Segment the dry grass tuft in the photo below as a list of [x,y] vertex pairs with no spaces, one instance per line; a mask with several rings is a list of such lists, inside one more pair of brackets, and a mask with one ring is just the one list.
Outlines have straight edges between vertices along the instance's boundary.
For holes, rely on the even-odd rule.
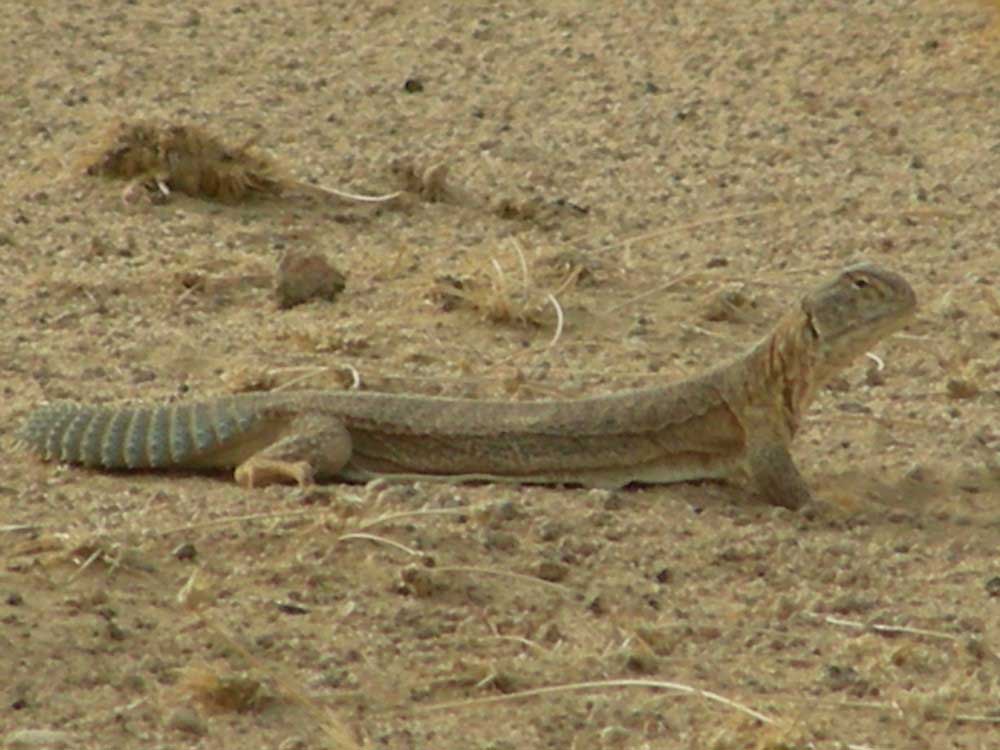
[[[554,270],[544,259],[535,258],[530,264],[519,243],[515,240],[511,242],[518,260],[520,280],[513,279],[496,258],[491,258],[487,272],[467,279],[448,276],[438,277],[429,297],[445,311],[466,306],[477,311],[483,319],[493,323],[540,327],[548,320],[554,320],[557,333],[561,333],[564,320],[562,308],[557,299],[559,295],[575,287],[584,273],[584,268],[576,265],[563,269],[552,290],[547,290],[537,276],[540,269]],[[553,308],[554,314],[548,312],[549,306]]]
[[440,161],[434,162],[427,165],[418,164],[414,159],[400,157],[391,160],[389,164],[389,170],[391,174],[397,181],[401,190],[418,196],[428,202],[442,202],[459,197],[457,193],[449,188],[447,181],[449,168],[446,162]]
[[176,687],[178,693],[186,697],[210,714],[227,713],[233,712],[240,713],[259,712],[276,701],[275,695],[262,681],[244,673],[223,672],[205,663],[197,663],[186,666],[182,671]]
[[235,147],[228,146],[198,127],[146,121],[116,121],[104,131],[97,142],[81,158],[81,166],[87,175],[134,180],[152,190],[180,191],[191,196],[230,202],[242,201],[251,195],[280,195],[287,178],[270,158],[253,150],[251,141]]
[[49,570],[69,566],[73,570],[62,583],[70,584],[92,569],[109,573],[127,572],[147,574],[155,570],[155,565],[147,552],[131,540],[119,540],[106,533],[76,530],[70,531],[58,531],[42,528],[10,526],[0,528],[9,533],[24,532],[24,537],[5,544],[4,555],[8,560],[29,559],[40,569]]
[[79,165],[84,174],[132,181],[122,195],[127,204],[145,197],[152,202],[165,202],[174,190],[194,197],[233,203],[256,197],[274,197],[296,192],[364,203],[382,203],[394,200],[399,193],[377,196],[358,195],[295,180],[271,158],[253,148],[253,140],[248,140],[238,146],[230,146],[199,127],[162,122],[117,120],[102,131],[91,145],[84,149],[79,159]]

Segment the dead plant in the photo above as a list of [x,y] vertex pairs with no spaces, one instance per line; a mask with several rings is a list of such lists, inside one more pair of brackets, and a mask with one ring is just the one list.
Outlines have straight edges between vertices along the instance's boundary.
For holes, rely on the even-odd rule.
[[551,292],[543,287],[535,272],[541,267],[551,271],[554,267],[543,259],[536,258],[530,264],[518,240],[511,240],[518,262],[519,280],[506,270],[496,258],[491,258],[487,271],[471,278],[459,278],[451,275],[439,277],[430,297],[445,311],[464,306],[474,309],[486,320],[495,323],[539,327],[552,318],[546,309],[550,306],[554,309],[556,333],[551,344],[555,343],[562,331],[564,320],[563,311],[557,296],[575,287],[584,270],[580,265],[561,270],[561,274]]
[[80,168],[88,175],[130,180],[130,184],[123,193],[123,201],[130,203],[145,197],[154,202],[163,202],[175,191],[195,197],[230,203],[240,202],[255,196],[275,197],[291,193],[298,193],[362,203],[385,203],[395,199],[401,194],[361,195],[311,184],[294,178],[273,159],[254,148],[254,139],[250,139],[237,146],[231,146],[196,126],[141,120],[135,121],[117,120],[102,131],[92,144],[84,149],[79,160]]

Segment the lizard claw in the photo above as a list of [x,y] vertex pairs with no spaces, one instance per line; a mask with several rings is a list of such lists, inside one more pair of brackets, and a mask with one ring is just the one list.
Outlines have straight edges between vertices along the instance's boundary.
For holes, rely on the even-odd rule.
[[304,488],[314,484],[314,468],[306,461],[285,461],[252,457],[236,468],[234,475],[235,480],[242,488],[249,489],[277,483],[293,482]]

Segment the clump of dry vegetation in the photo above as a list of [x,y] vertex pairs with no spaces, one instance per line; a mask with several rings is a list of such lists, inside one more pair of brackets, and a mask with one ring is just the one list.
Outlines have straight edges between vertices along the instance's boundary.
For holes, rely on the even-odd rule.
[[400,157],[392,160],[389,164],[389,172],[399,184],[401,190],[414,194],[429,202],[444,202],[450,200],[454,202],[468,202],[470,197],[463,192],[451,189],[447,182],[449,167],[445,161],[436,161],[425,165],[419,164],[412,159]]
[[390,159],[388,166],[389,175],[400,192],[430,203],[446,203],[484,211],[505,220],[525,222],[544,228],[551,228],[564,216],[580,217],[588,214],[590,210],[565,199],[547,200],[537,195],[519,199],[511,196],[497,195],[484,196],[451,179],[450,166],[446,161],[430,158],[403,156]]
[[[520,245],[514,240],[513,245],[519,264],[519,281],[507,272],[496,258],[492,258],[487,271],[468,278],[461,278],[450,275],[437,278],[429,297],[446,312],[463,306],[475,310],[486,320],[495,323],[542,327],[546,320],[554,319],[546,309],[551,306],[555,312],[556,334],[553,343],[561,332],[564,318],[557,296],[575,287],[586,272],[585,266],[574,264],[567,265],[541,257],[529,263]],[[551,291],[547,290],[543,276],[555,271],[558,275]]]
[[134,121],[117,120],[101,131],[95,141],[84,149],[79,160],[81,168],[87,175],[131,180],[122,197],[128,204],[146,198],[154,202],[165,202],[174,191],[194,197],[233,203],[257,196],[275,197],[295,192],[362,203],[386,203],[397,198],[399,193],[372,196],[356,194],[303,182],[292,177],[274,160],[255,148],[253,138],[233,147],[196,126],[142,120]]
[[273,691],[260,679],[245,673],[236,673],[219,669],[205,663],[195,663],[187,666],[182,672],[176,688],[180,694],[189,696],[192,701],[210,713],[235,712],[239,713],[258,712],[276,701],[276,697]]

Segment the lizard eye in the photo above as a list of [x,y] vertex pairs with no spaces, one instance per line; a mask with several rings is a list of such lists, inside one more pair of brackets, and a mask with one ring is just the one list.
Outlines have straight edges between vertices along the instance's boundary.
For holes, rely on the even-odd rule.
[[857,289],[864,289],[870,286],[870,284],[868,280],[862,277],[858,277],[853,280],[853,286]]

